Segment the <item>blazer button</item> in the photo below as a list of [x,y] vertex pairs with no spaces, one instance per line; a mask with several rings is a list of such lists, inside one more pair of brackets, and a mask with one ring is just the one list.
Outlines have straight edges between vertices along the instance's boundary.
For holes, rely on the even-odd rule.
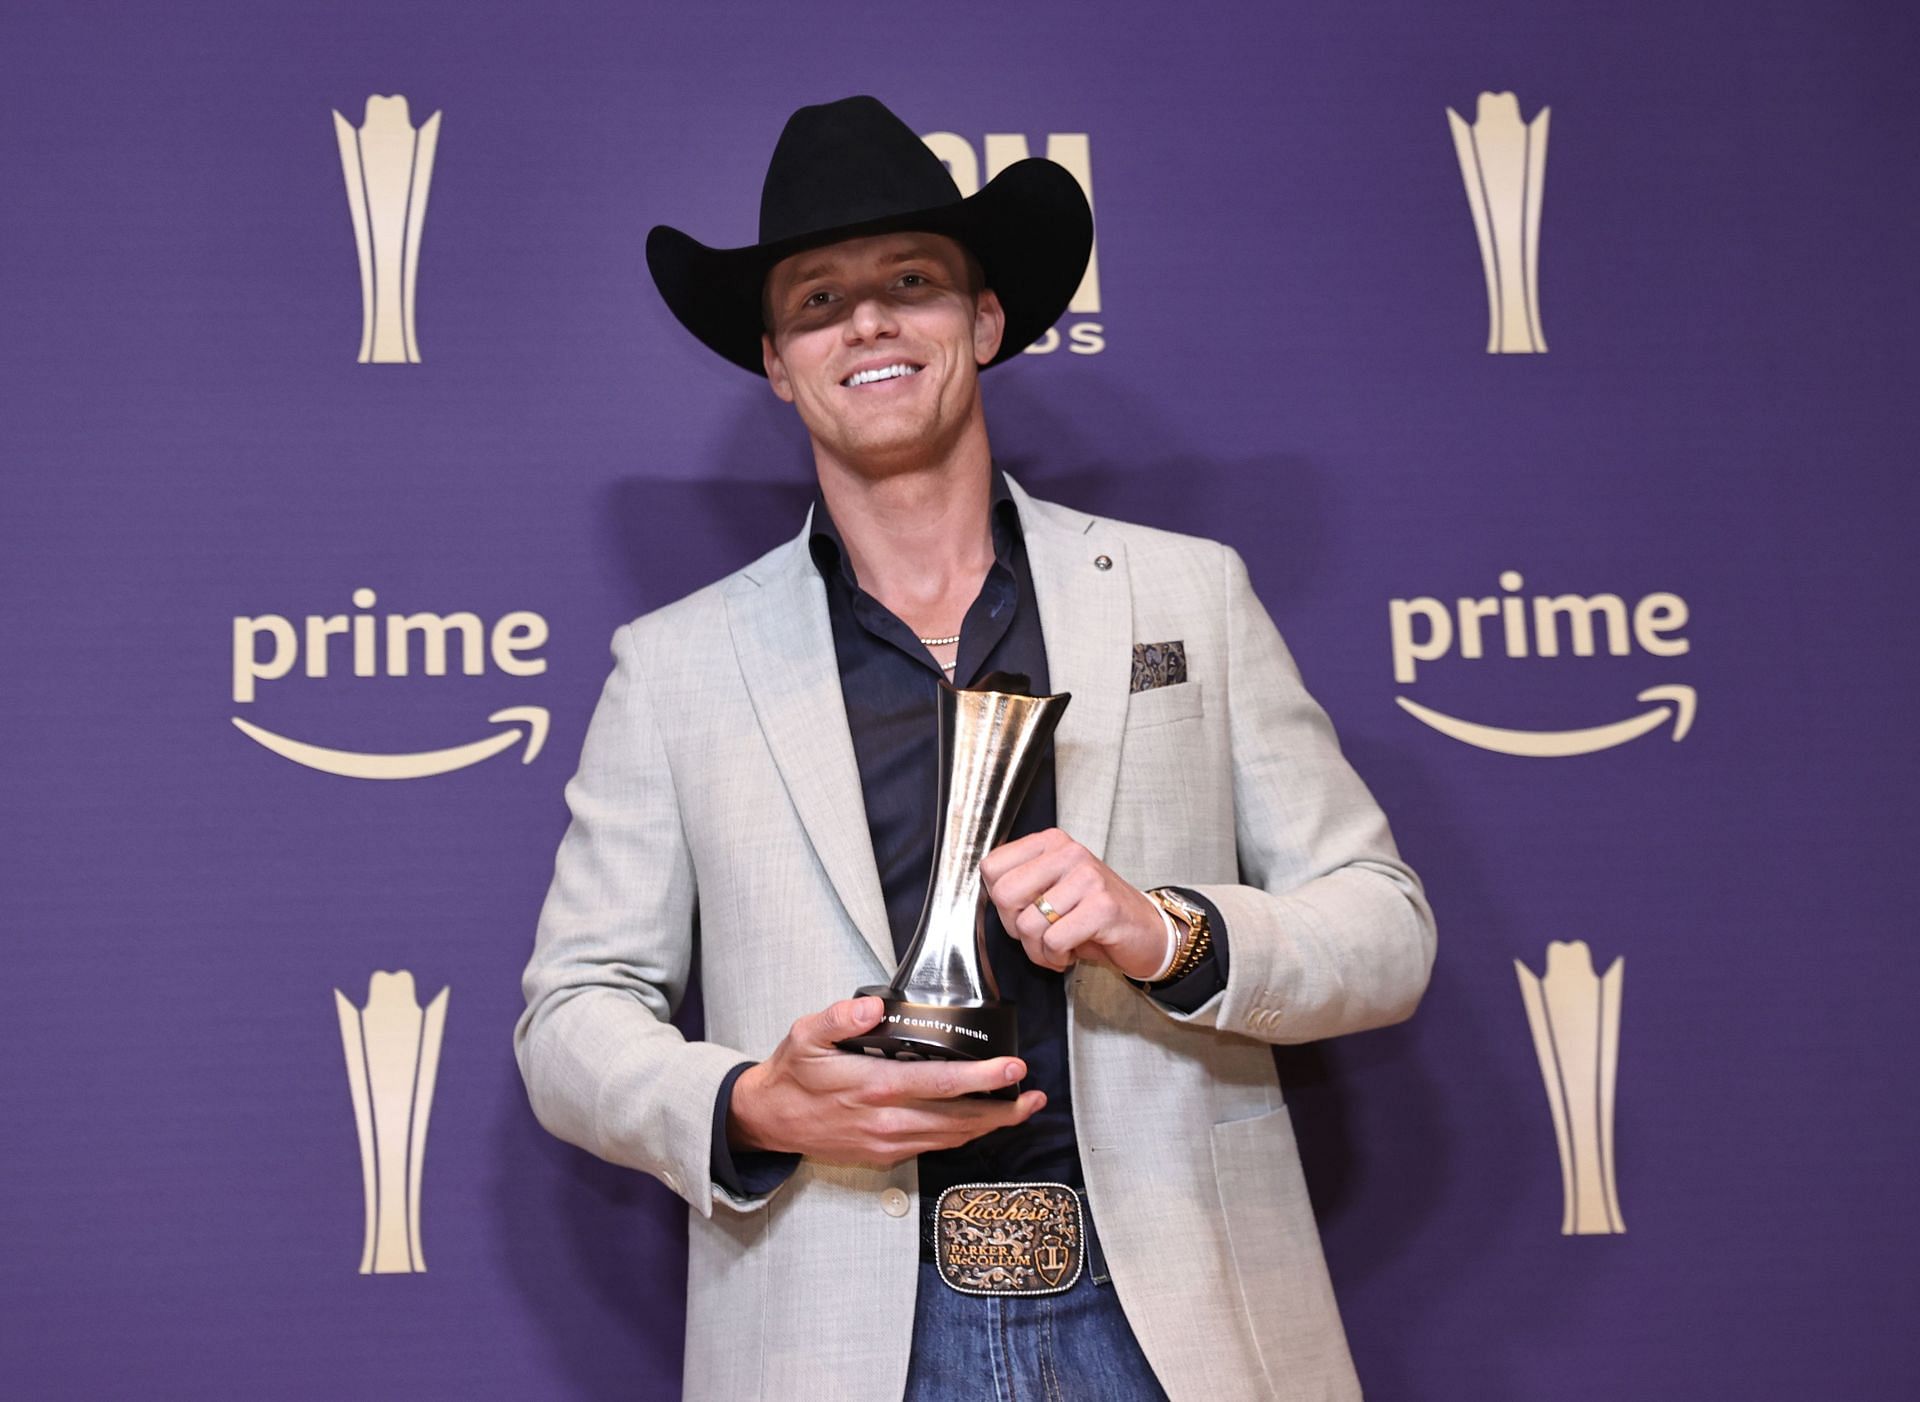
[[881,1204],[884,1211],[890,1216],[896,1218],[904,1217],[909,1210],[910,1205],[908,1196],[903,1190],[896,1188],[888,1188],[881,1194]]

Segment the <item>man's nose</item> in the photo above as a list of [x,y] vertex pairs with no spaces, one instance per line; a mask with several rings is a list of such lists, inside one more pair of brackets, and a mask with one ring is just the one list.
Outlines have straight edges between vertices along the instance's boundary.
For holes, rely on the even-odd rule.
[[891,309],[882,295],[874,294],[858,298],[854,303],[847,321],[849,331],[857,340],[868,341],[894,334],[898,328]]

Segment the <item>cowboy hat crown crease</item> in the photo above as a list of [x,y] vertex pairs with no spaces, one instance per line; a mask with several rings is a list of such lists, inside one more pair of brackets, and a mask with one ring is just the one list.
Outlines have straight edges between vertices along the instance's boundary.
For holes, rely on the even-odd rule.
[[928,209],[960,202],[961,193],[943,163],[910,128],[875,99],[863,96],[801,109],[790,118],[775,149],[763,187],[759,239],[765,245],[886,217],[910,210]]

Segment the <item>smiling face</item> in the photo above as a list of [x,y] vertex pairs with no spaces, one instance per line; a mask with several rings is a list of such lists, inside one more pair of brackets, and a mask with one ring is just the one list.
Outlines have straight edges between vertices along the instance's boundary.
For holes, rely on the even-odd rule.
[[763,358],[769,381],[778,397],[796,406],[817,452],[864,476],[882,475],[945,458],[968,432],[985,433],[977,386],[978,370],[998,352],[1005,319],[994,292],[976,289],[967,254],[949,237],[923,233],[898,233],[854,239],[799,253],[774,266],[765,287],[768,333],[763,336]]

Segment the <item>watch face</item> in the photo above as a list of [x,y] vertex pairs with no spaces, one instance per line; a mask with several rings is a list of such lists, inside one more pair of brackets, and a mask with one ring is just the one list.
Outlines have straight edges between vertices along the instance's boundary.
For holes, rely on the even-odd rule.
[[1175,891],[1163,888],[1153,893],[1172,910],[1183,918],[1190,925],[1201,923],[1205,918],[1205,911]]

